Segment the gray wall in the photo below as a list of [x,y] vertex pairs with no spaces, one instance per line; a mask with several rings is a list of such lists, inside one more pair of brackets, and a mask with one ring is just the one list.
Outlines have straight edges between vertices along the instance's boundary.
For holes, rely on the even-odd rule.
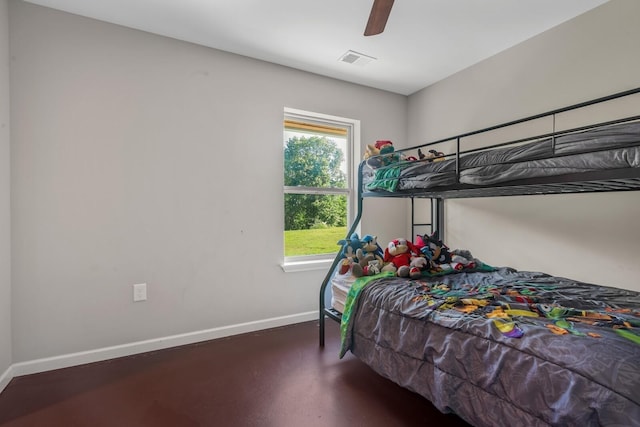
[[10,240],[10,165],[9,80],[9,46],[8,9],[6,0],[0,0],[0,378],[12,363],[11,322]]
[[[280,267],[282,248],[282,112],[289,107],[362,120],[362,145],[383,137],[403,146],[496,123],[639,85],[640,59],[635,55],[640,4],[630,0],[610,3],[407,98],[15,1],[8,2],[11,27],[11,251],[9,256],[9,157],[8,137],[6,0],[0,0],[0,122],[7,125],[0,130],[0,372],[12,363],[315,310],[322,271],[284,274]],[[467,248],[490,263],[539,270],[626,287],[638,286],[630,280],[640,272],[634,262],[640,230],[632,225],[640,212],[640,197],[636,193],[453,201],[447,203],[448,245]],[[362,232],[377,232],[382,242],[407,234],[403,201],[367,200]],[[149,301],[135,304],[131,300],[131,284],[149,283]]]
[[[381,138],[406,141],[407,98],[255,60],[15,1],[10,3],[12,69],[12,126],[13,334],[14,362],[22,361],[317,310],[318,289],[325,272],[284,273],[280,266],[283,251],[282,124],[284,106],[362,120],[362,145]],[[383,213],[367,217],[363,231],[372,223],[388,239],[407,228],[402,220],[384,228]],[[148,282],[149,301],[133,304],[131,285]]]
[[[409,141],[414,144],[488,126],[640,86],[640,58],[638,54],[640,2],[629,0],[615,0],[410,96],[408,125]],[[447,202],[448,244],[453,247],[467,247],[477,256],[494,265],[509,265],[521,269],[537,270],[587,281],[640,290],[637,278],[640,273],[640,266],[637,262],[640,238],[640,227],[636,226],[640,211],[640,193],[631,193],[500,198],[453,201]],[[637,113],[640,108],[640,96],[623,105],[615,106]],[[560,117],[558,126],[573,124],[577,117]]]

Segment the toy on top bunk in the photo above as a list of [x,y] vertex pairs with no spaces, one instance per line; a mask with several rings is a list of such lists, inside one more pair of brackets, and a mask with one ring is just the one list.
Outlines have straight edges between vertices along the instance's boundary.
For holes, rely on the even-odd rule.
[[385,140],[377,140],[375,145],[369,144],[366,146],[364,158],[369,166],[373,168],[378,168],[392,164],[401,160],[400,156],[396,153],[392,142]]
[[432,149],[428,150],[427,154],[422,153],[420,149],[418,149],[419,158],[422,160],[426,160],[430,162],[433,161],[435,162],[440,161],[444,161],[445,159],[445,155],[443,152]]
[[441,161],[445,160],[445,154],[434,149],[432,149],[428,150],[427,154],[423,153],[421,149],[418,149],[418,157],[420,160],[424,160],[428,162],[437,161]]
[[402,161],[414,161],[418,158],[411,156],[406,156],[395,152],[395,149],[392,141],[386,140],[379,140],[374,144],[368,144],[365,149],[364,159],[371,168],[375,169],[390,165]]

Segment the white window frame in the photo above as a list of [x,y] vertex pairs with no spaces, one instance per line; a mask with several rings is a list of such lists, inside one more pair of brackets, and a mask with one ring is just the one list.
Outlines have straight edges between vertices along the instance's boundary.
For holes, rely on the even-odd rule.
[[[347,231],[351,225],[355,216],[357,191],[355,185],[357,185],[357,172],[360,160],[360,120],[284,107],[284,119],[323,124],[347,128],[347,151],[346,155],[347,169],[347,189],[323,189],[299,187],[288,187],[283,185],[283,194],[321,194],[332,194],[343,193],[347,195]],[[325,270],[330,267],[339,249],[336,241],[336,253],[330,254],[284,257],[284,223],[283,221],[283,230],[282,251],[283,261],[281,265],[285,272],[316,270],[320,269]]]

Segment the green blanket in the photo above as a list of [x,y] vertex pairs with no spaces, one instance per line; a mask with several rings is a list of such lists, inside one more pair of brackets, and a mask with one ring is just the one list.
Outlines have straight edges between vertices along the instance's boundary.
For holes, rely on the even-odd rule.
[[349,290],[342,315],[340,328],[341,336],[341,343],[340,358],[342,358],[346,352],[345,345],[345,339],[353,305],[361,291],[367,284],[373,280],[384,277],[390,277],[395,276],[395,272],[384,272],[379,274],[371,276],[364,276],[359,278],[354,281]]
[[390,192],[395,192],[397,188],[401,171],[411,164],[404,162],[381,168],[376,170],[374,178],[371,182],[366,185],[367,190],[384,190]]

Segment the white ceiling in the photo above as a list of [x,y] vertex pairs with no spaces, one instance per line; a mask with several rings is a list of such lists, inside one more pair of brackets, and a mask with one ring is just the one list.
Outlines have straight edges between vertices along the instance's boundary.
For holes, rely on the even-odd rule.
[[[363,33],[373,0],[27,0],[32,3],[267,61],[339,79],[406,95],[410,94],[608,1],[606,0],[396,0],[385,30],[381,35],[365,37]],[[349,49],[378,59],[365,65],[347,64],[338,60]]]

